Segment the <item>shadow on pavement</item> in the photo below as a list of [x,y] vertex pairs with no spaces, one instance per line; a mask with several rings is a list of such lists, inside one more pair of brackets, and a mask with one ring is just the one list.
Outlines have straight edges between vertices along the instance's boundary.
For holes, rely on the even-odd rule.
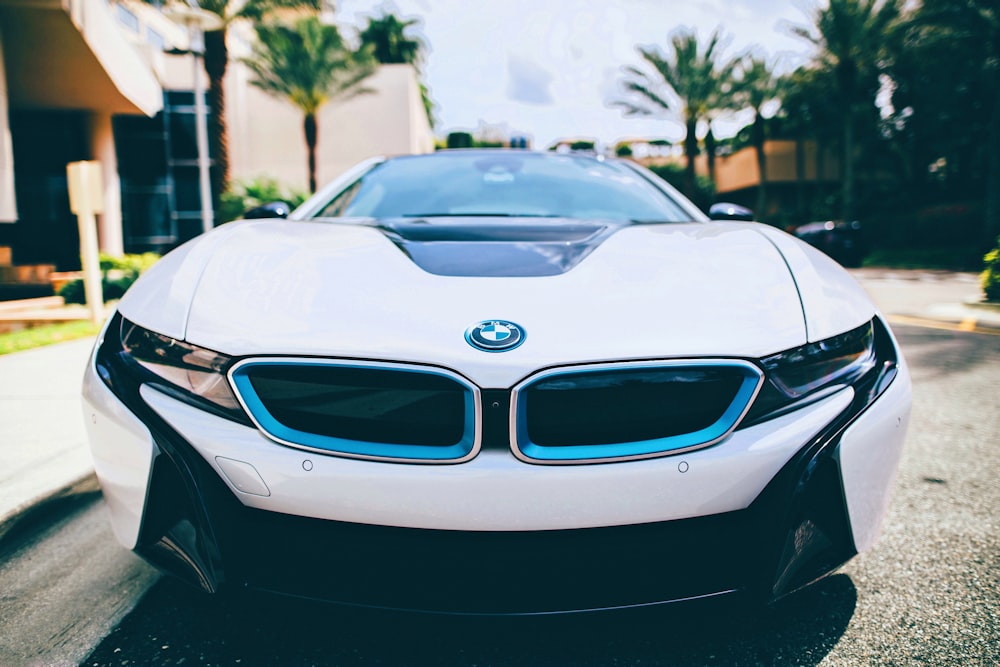
[[839,641],[855,611],[858,596],[851,578],[840,573],[770,609],[716,602],[575,615],[532,617],[465,617],[400,613],[346,608],[261,595],[244,595],[228,600],[208,597],[168,577],[155,586],[124,621],[101,643],[82,665],[266,664],[301,665],[610,665],[723,664],[727,665],[818,664]]
[[987,364],[995,363],[995,356],[975,353],[982,348],[984,338],[989,338],[982,334],[941,330],[901,325],[894,325],[892,329],[904,350],[905,355],[913,374],[914,381],[928,382],[936,378],[961,374]]

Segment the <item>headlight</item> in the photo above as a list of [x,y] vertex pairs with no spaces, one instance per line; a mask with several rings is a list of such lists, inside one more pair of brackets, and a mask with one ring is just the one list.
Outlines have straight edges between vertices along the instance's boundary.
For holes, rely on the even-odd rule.
[[873,368],[876,363],[872,322],[868,322],[860,327],[840,335],[773,355],[761,360],[770,380],[789,398],[799,398],[820,388],[833,384],[850,384]]
[[155,384],[177,398],[244,423],[246,418],[229,384],[226,373],[234,361],[228,356],[142,328],[117,315],[107,328],[104,341],[98,354],[98,372],[111,389],[117,393],[128,391],[129,386],[137,389],[140,384]]
[[225,409],[239,409],[239,405],[225,376],[232,359],[224,355],[144,329],[123,319],[121,333],[122,346],[125,353],[141,366],[181,390],[209,401]]
[[896,358],[893,344],[882,324],[876,319],[845,333],[769,356],[759,361],[765,370],[767,380],[750,411],[743,421],[744,426],[776,416],[802,404],[803,401],[814,400],[842,386],[858,386],[862,380],[876,374],[873,370],[895,362]]

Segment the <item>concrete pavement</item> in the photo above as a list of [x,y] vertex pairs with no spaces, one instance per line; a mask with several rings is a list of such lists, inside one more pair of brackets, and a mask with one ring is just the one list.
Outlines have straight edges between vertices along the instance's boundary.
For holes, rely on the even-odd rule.
[[921,270],[899,270],[867,268],[849,270],[892,323],[988,333],[1000,333],[1000,304],[983,304],[979,274]]
[[18,519],[43,502],[82,490],[97,488],[82,418],[80,390],[83,373],[95,338],[89,338],[0,356],[0,540]]
[[[97,488],[83,424],[80,393],[81,378],[95,339],[89,338],[7,355],[0,355],[0,539],[20,520],[47,501],[84,490]],[[977,275],[942,272],[859,269],[851,272],[893,323],[1000,334],[1000,306],[983,306],[976,303],[980,295]]]

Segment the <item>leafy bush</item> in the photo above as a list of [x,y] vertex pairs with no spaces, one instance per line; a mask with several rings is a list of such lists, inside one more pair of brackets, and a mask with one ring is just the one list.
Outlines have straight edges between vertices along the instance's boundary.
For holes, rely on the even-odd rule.
[[984,259],[985,265],[984,270],[981,275],[981,283],[987,300],[993,302],[1000,302],[1000,238],[998,238],[998,246],[985,255]]
[[246,181],[238,181],[231,183],[226,192],[221,195],[219,209],[216,213],[219,222],[226,222],[239,219],[249,210],[265,204],[277,201],[287,202],[293,209],[301,204],[307,197],[306,193],[285,187],[276,180],[266,177]]
[[470,132],[452,132],[447,135],[446,143],[446,147],[450,149],[465,148],[471,148],[473,145],[473,138]]
[[[134,254],[115,257],[102,253],[99,259],[102,278],[102,290],[104,301],[111,301],[120,299],[128,289],[142,273],[154,264],[161,257],[155,253]],[[64,285],[59,291],[59,296],[63,297],[66,303],[77,303],[82,304],[86,302],[84,284],[82,280],[75,280]]]
[[651,165],[649,169],[686,195],[698,206],[703,210],[707,210],[714,200],[715,190],[713,182],[707,176],[697,175],[695,184],[696,192],[692,193],[684,193],[684,187],[685,169],[683,165],[672,163],[657,165]]

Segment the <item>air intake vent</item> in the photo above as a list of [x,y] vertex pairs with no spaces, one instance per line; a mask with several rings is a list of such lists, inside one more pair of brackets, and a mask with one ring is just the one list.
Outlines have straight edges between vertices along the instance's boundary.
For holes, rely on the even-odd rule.
[[274,439],[285,444],[364,458],[442,462],[463,460],[473,455],[478,446],[478,390],[454,375],[442,370],[386,364],[351,365],[341,362],[301,359],[251,360],[236,365],[231,373],[232,382],[244,406],[260,429]]
[[531,378],[515,389],[516,452],[521,458],[538,462],[559,463],[640,458],[684,451],[714,443],[729,433],[746,411],[760,385],[761,371],[752,364],[736,361],[699,361],[686,362],[656,362],[556,369]]

